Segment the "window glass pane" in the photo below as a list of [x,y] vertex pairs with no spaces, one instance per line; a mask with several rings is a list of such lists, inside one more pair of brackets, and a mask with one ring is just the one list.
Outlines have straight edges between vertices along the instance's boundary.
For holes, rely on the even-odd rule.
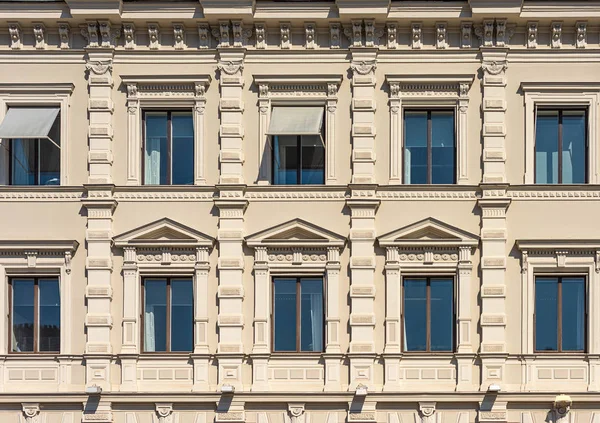
[[552,111],[538,110],[536,118],[535,165],[536,183],[558,183],[558,111]]
[[167,145],[167,128],[168,126],[167,113],[159,113],[154,112],[145,114],[145,164],[144,162],[145,175],[144,184],[160,185],[167,183],[167,159],[168,148]]
[[35,172],[36,166],[35,147],[36,149],[36,140],[26,139],[13,139],[11,142],[11,181],[12,185],[37,185],[37,180]]
[[426,351],[427,323],[426,298],[426,279],[404,279],[404,351]]
[[13,295],[12,302],[12,339],[11,343],[13,352],[34,352],[34,283],[33,279],[13,279],[12,284]]
[[39,279],[39,351],[60,352],[60,297],[59,282],[57,278]]
[[311,136],[301,136],[302,148],[302,160],[301,183],[304,184],[324,184],[324,166],[325,150],[320,136],[311,135]]
[[585,347],[584,344],[585,318],[585,279],[582,277],[562,277],[562,351],[583,351]]
[[431,338],[430,345],[431,351],[453,351],[454,317],[454,288],[452,279],[432,279],[430,285],[430,312]]
[[451,111],[431,111],[432,137],[432,178],[431,182],[434,184],[453,184],[455,181],[455,136],[454,113]]
[[301,351],[323,351],[323,314],[323,286],[322,279],[312,278],[302,278],[301,282],[301,335],[300,339],[301,345]]
[[274,279],[274,351],[296,351],[296,329],[297,325],[296,314],[296,279],[282,279]]
[[298,161],[297,140],[297,136],[282,136],[273,136],[273,160],[274,164],[273,168],[275,185],[281,185],[298,184]]
[[193,287],[192,280],[178,280],[171,280],[171,351],[193,351]]
[[144,285],[145,292],[144,313],[144,351],[149,352],[162,351],[166,351],[167,345],[167,321],[166,292],[167,282],[163,279],[146,279]]
[[193,184],[194,180],[194,131],[193,118],[191,113],[182,113],[178,112],[172,114],[172,184],[178,185]]
[[427,183],[427,125],[427,111],[406,111],[404,115],[405,125],[405,148],[404,152],[405,170],[405,183],[410,184],[423,184]]
[[558,278],[537,277],[535,284],[535,349],[538,351],[554,351],[558,350]]
[[47,139],[40,139],[39,142],[40,153],[39,151],[40,185],[60,185],[60,149]]
[[563,110],[562,145],[562,183],[585,183],[586,175],[586,124],[585,111],[573,111]]

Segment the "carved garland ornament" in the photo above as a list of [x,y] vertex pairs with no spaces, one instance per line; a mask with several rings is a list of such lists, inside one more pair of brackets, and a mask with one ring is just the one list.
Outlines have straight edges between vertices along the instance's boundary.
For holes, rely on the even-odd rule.
[[351,66],[352,70],[354,71],[360,75],[366,75],[372,72],[377,68],[376,61],[365,62],[367,61],[363,61],[356,63],[352,63]]
[[223,72],[229,75],[234,75],[239,72],[243,71],[244,65],[243,66],[243,61],[233,62],[234,61],[231,61],[227,62],[222,62],[218,64],[218,68]]
[[98,61],[94,63],[86,63],[86,68],[90,71],[97,75],[103,75],[107,73],[107,71],[112,71],[112,60],[109,60],[105,61]]

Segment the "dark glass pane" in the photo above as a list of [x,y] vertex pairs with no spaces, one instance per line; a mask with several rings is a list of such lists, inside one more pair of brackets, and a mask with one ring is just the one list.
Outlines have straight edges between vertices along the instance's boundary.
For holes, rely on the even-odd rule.
[[166,296],[167,282],[163,279],[146,279],[144,285],[145,292],[144,317],[144,351],[149,352],[161,351],[164,352],[167,348],[167,317]]
[[301,184],[324,184],[324,167],[325,151],[320,136],[301,136],[302,148],[302,161]]
[[432,184],[453,184],[455,181],[455,136],[454,113],[451,111],[431,111],[432,137]]
[[432,279],[430,285],[430,312],[431,338],[430,345],[431,351],[453,351],[454,347],[453,343],[454,325],[454,288],[452,279]]
[[274,136],[273,138],[274,170],[274,185],[283,185],[298,184],[298,159],[297,136],[288,136],[281,135],[279,136]]
[[405,170],[405,184],[427,184],[427,178],[427,111],[406,111],[404,116],[405,124],[405,148],[404,152]]
[[193,184],[194,180],[194,132],[193,117],[191,113],[172,113],[172,184],[178,185]]
[[427,335],[426,286],[426,279],[404,279],[404,351],[426,351],[427,344],[426,339]]
[[562,277],[562,351],[583,351],[585,348],[584,342],[585,320],[585,279],[582,277]]
[[60,297],[59,282],[57,278],[39,279],[39,351],[48,352],[60,352]]
[[37,185],[37,180],[35,171],[36,165],[35,151],[37,140],[25,139],[12,139],[11,142],[11,181],[12,185]]
[[535,312],[536,316],[535,323],[535,349],[538,351],[558,351],[558,278],[537,277],[535,284]]
[[193,287],[192,280],[178,280],[171,280],[171,351],[193,351]]
[[296,351],[296,329],[297,325],[296,316],[296,279],[282,279],[274,279],[274,351]]
[[150,185],[162,185],[167,183],[168,161],[168,153],[167,138],[168,122],[167,113],[152,112],[145,115],[145,159],[144,166],[145,174],[144,183]]
[[586,175],[586,124],[585,111],[573,111],[563,110],[562,145],[562,183],[585,183]]
[[323,351],[323,332],[324,324],[323,319],[324,315],[323,304],[323,286],[322,279],[312,278],[302,278],[301,282],[301,335],[300,339],[301,345],[301,351]]
[[11,343],[13,352],[34,352],[34,283],[33,279],[19,279],[12,280],[13,297],[12,300],[12,339]]
[[58,116],[55,121],[49,133],[49,136],[53,142],[47,139],[43,139],[39,140],[39,145],[40,151],[39,155],[40,171],[40,185],[60,185],[60,149],[56,146],[60,144],[60,116]]
[[552,111],[538,110],[536,118],[535,164],[536,183],[558,183],[558,140],[559,120],[557,111]]

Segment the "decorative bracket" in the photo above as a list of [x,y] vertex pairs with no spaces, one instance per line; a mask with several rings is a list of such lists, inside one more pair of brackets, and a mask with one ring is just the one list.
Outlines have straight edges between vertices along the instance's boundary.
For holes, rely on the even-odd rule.
[[159,421],[159,423],[171,423],[172,419],[173,407],[171,403],[156,403],[155,406],[156,413],[158,417]]
[[22,410],[26,423],[37,423],[39,419],[40,408],[38,403],[22,403]]

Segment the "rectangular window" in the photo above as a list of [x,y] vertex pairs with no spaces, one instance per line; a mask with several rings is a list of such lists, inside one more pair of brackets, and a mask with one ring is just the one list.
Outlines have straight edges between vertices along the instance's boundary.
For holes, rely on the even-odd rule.
[[403,283],[403,303],[404,351],[411,352],[454,352],[455,315],[454,308],[454,279],[450,277],[425,278],[421,277],[406,277]]
[[453,110],[404,110],[404,156],[405,170],[404,179],[406,184],[454,184],[456,180],[455,118]]
[[585,348],[586,310],[586,300],[585,296],[586,284],[584,276],[536,276],[535,281],[535,348],[537,352],[583,352]]
[[581,184],[587,182],[587,111],[579,109],[538,109],[536,113],[535,160],[535,182],[539,184]]
[[10,351],[16,353],[60,353],[60,294],[58,277],[12,277],[9,285],[10,291],[9,296],[11,304],[10,311]]
[[149,185],[188,185],[194,183],[194,126],[192,113],[185,111],[147,111],[143,113],[144,119],[144,184]]
[[144,352],[191,352],[193,348],[193,284],[191,278],[145,278],[143,282],[143,338]]
[[323,292],[323,278],[308,277],[296,278],[274,278],[273,325],[273,343],[275,352],[322,352],[324,343],[324,315]]
[[322,142],[320,136],[314,135],[279,135],[273,137],[273,162],[274,176],[273,185],[280,185],[324,184],[324,172],[325,150]]

